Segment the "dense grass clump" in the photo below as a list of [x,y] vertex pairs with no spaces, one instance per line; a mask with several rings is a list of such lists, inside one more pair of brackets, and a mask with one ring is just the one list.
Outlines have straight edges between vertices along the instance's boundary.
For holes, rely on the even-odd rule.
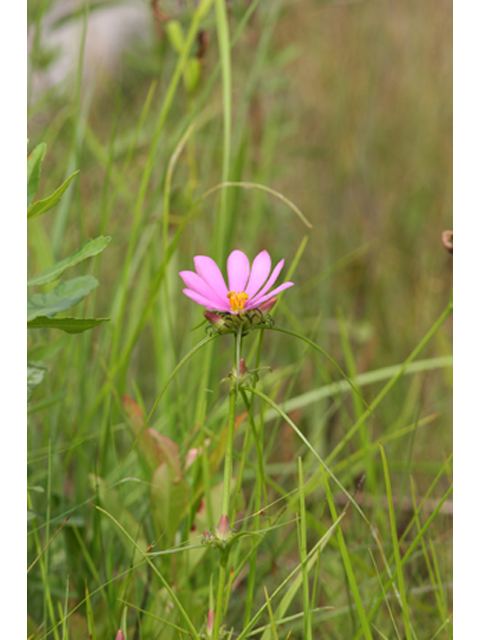
[[[28,522],[28,638],[114,639],[120,629],[126,640],[190,638],[427,639],[452,637],[451,255],[442,246],[441,233],[451,227],[451,105],[450,4],[442,2],[367,3],[222,1],[140,3],[141,31],[125,42],[113,67],[95,66],[89,53],[89,31],[99,15],[114,16],[120,3],[83,2],[69,15],[54,1],[30,0],[29,151],[42,156],[35,202],[44,200],[79,169],[54,208],[29,219],[29,296],[42,305],[63,277],[90,284],[70,310],[37,313],[29,331]],[[183,295],[179,271],[192,270],[194,255],[211,256],[223,270],[231,250],[240,249],[252,260],[262,249],[286,264],[277,283],[294,281],[272,309],[244,331],[234,323],[228,333],[208,326],[201,307]],[[79,34],[74,69],[64,80],[43,84],[61,54],[53,44],[60,28]],[[81,248],[64,275],[34,279]]]

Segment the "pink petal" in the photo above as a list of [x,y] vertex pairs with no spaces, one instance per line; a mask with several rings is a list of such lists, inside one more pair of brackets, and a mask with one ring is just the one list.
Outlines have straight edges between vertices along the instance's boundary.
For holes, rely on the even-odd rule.
[[281,285],[265,295],[252,301],[247,301],[245,308],[246,310],[256,308],[282,291],[294,285],[294,282],[288,282]]
[[242,251],[234,250],[227,259],[227,268],[229,283],[229,291],[245,291],[245,287],[249,276],[250,270],[249,261],[246,255]]
[[226,298],[228,291],[224,279],[218,266],[212,259],[206,256],[196,256],[194,259],[195,268],[197,272],[210,287],[213,291],[214,290],[221,299]]
[[276,281],[284,264],[283,258],[276,266],[265,284],[258,293],[255,294],[252,298],[248,300],[249,306],[255,303],[255,308],[257,305],[256,303],[259,298],[265,294]]
[[225,302],[217,293],[218,292],[212,290],[210,286],[198,274],[191,271],[181,271],[179,274],[188,288],[207,299],[214,300],[221,305]]
[[215,300],[209,299],[189,289],[183,289],[183,293],[196,302],[201,305],[212,311],[230,311],[230,306],[228,302],[223,306]]
[[256,256],[253,262],[247,287],[246,292],[251,299],[258,292],[260,288],[265,282],[271,270],[271,259],[267,251],[264,250]]

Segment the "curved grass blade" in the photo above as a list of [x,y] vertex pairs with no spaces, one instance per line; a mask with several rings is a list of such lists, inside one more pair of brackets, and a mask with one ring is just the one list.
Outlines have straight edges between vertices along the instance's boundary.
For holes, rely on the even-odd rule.
[[244,387],[245,390],[253,393],[262,399],[275,409],[280,416],[289,424],[298,436],[312,453],[321,465],[334,481],[340,489],[347,497],[367,524],[371,526],[363,511],[355,500],[336,477],[319,455],[315,450],[307,439],[289,417],[274,401],[263,393],[256,389],[251,387]]
[[150,566],[172,599],[182,617],[186,623],[192,635],[196,640],[201,640],[190,618],[167,581],[146,553],[141,549],[137,543],[117,520],[109,513],[98,505],[95,505],[97,509],[111,519],[124,534],[139,553]]
[[123,459],[122,463],[125,461],[138,442],[143,433],[148,426],[154,412],[170,383],[178,372],[194,354],[204,346],[219,337],[219,333],[206,338],[196,345],[179,363],[175,368],[169,377],[160,393],[157,397],[151,410],[130,448]]
[[339,372],[348,384],[357,397],[358,397],[370,413],[372,416],[373,414],[371,409],[360,393],[360,392],[354,384],[332,357],[330,356],[314,342],[308,338],[290,330],[279,327],[274,327],[267,326],[264,328],[271,330],[281,332],[295,337],[303,341],[314,348],[321,353],[324,357],[330,361]]
[[216,191],[225,187],[242,187],[246,189],[256,188],[264,191],[278,198],[293,210],[306,226],[311,229],[313,226],[307,219],[298,207],[294,203],[279,192],[271,188],[261,184],[248,182],[223,182],[216,185],[205,192],[199,199],[196,204],[198,204]]

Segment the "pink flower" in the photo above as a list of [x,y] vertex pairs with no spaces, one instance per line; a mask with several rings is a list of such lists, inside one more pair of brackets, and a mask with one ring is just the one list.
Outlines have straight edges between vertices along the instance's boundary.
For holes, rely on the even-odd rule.
[[194,301],[212,311],[225,312],[232,314],[237,314],[259,307],[285,289],[291,287],[295,283],[287,282],[269,291],[276,281],[284,264],[283,258],[271,272],[271,259],[267,251],[260,252],[253,261],[251,268],[247,257],[242,251],[234,250],[227,259],[228,289],[218,265],[210,258],[206,256],[195,256],[194,261],[196,272],[188,271],[183,271],[179,273],[187,288],[182,291]]

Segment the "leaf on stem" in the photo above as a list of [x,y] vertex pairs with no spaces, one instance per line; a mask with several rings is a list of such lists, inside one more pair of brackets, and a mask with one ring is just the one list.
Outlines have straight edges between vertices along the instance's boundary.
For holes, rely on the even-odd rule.
[[38,316],[34,319],[27,322],[27,329],[48,328],[58,329],[70,334],[74,334],[89,330],[102,323],[110,321],[110,318],[74,318],[70,317],[66,318],[52,318],[45,316]]
[[60,201],[61,197],[66,190],[72,180],[80,171],[77,171],[69,177],[53,194],[46,198],[28,206],[27,215],[27,220],[30,220],[39,216],[51,209]]
[[46,144],[41,142],[28,157],[27,164],[27,208],[29,207],[39,188],[41,164],[42,164],[46,151]]
[[36,294],[28,301],[27,310],[27,321],[30,321],[40,316],[46,316],[50,317],[60,312],[65,311],[79,303],[88,293],[98,286],[98,281],[93,277],[89,275],[83,276],[59,283],[52,291],[46,294]]
[[78,249],[66,258],[54,264],[39,275],[32,278],[27,281],[27,285],[39,285],[48,283],[59,278],[62,273],[67,269],[88,258],[98,254],[105,248],[112,238],[108,236],[101,236],[94,239],[89,239]]

